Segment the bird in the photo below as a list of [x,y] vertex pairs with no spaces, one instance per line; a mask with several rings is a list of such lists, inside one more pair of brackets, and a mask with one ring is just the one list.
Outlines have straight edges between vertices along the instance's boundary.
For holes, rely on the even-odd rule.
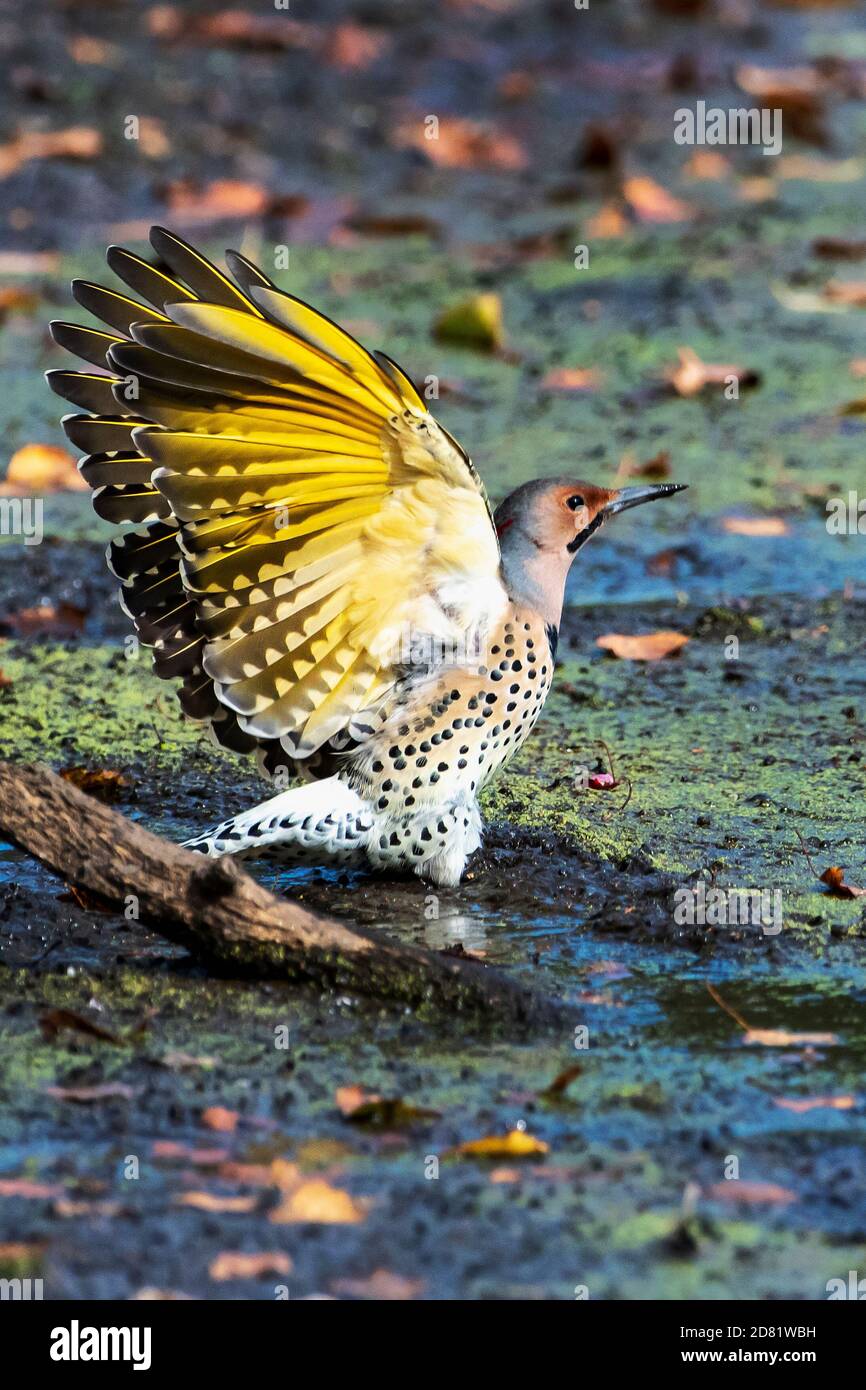
[[433,416],[409,376],[385,352],[368,350],[324,314],[277,286],[248,257],[227,251],[227,274],[175,233],[154,226],[149,259],[115,245],[106,252],[118,288],[74,280],[72,296],[100,325],[52,322],[53,340],[88,364],[84,370],[51,369],[47,384],[79,411],[61,419],[100,518],[124,527],[106,550],[122,604],[160,677],[178,682],[181,708],[224,749],[254,756],[278,793],[184,842],[205,856],[268,854],[282,863],[359,864],[455,888],[483,836],[478,794],[528,739],[551,689],[567,572],[582,547],[606,522],[623,511],[682,490],[675,482],[608,488],[563,475],[523,483],[493,511],[482,481],[467,453]]

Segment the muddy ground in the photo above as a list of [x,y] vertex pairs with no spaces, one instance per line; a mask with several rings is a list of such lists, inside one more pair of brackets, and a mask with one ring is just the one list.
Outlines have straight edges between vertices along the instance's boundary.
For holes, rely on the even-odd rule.
[[[4,450],[61,439],[40,371],[63,363],[43,324],[70,311],[64,282],[99,273],[101,242],[141,236],[140,218],[172,222],[171,180],[248,179],[284,199],[265,214],[178,225],[214,250],[231,243],[264,257],[290,244],[290,271],[280,279],[443,388],[435,413],[471,449],[495,499],[537,472],[575,471],[601,483],[665,450],[688,493],[615,522],[578,556],[570,582],[557,682],[534,736],[484,800],[491,830],[461,889],[432,896],[419,882],[257,867],[265,882],[322,910],[441,949],[461,948],[573,1005],[589,1034],[525,1038],[392,1014],[366,1002],[217,979],[134,920],[77,906],[62,883],[12,847],[0,847],[0,1244],[10,1271],[41,1273],[48,1298],[128,1297],[145,1289],[206,1298],[414,1296],[424,1298],[825,1298],[827,1282],[866,1261],[864,899],[832,896],[814,873],[839,864],[852,885],[866,884],[863,844],[866,569],[863,536],[827,533],[825,499],[865,487],[862,416],[842,411],[863,393],[864,309],[823,294],[829,278],[856,283],[863,266],[815,256],[814,238],[861,239],[866,186],[866,108],[860,94],[864,5],[829,11],[722,5],[676,19],[649,6],[591,6],[576,44],[570,5],[481,6],[317,6],[317,25],[349,15],[388,38],[371,66],[340,68],[302,48],[158,38],[126,6],[5,12],[21,110],[6,126],[97,124],[106,140],[98,160],[27,162],[1,182],[8,251],[49,251],[49,267],[4,280],[36,296],[0,326]],[[171,691],[123,646],[128,629],[101,556],[109,533],[81,495],[48,496],[42,545],[0,537],[0,756],[122,772],[119,809],[175,840],[264,794],[252,767],[217,751],[180,717]],[[752,149],[725,151],[729,169],[709,179],[669,137],[672,108],[695,99],[742,101],[731,77],[739,64],[807,65],[824,55],[843,65],[818,103],[822,129],[790,136],[776,161]],[[451,169],[397,146],[392,133],[410,109],[483,117],[526,147],[525,169]],[[674,892],[697,881],[780,894],[780,929],[677,923]],[[442,307],[478,288],[501,294],[509,350],[492,357],[435,341],[431,328]],[[716,389],[684,399],[664,381],[683,344],[711,363],[737,363],[760,378],[731,401]],[[613,235],[593,219],[621,201],[622,169],[654,179],[691,210],[670,222],[626,214]],[[352,1200],[328,1199],[328,1220],[277,1220],[282,1159]],[[599,635],[672,628],[691,639],[678,655],[655,663],[613,660],[595,645]],[[359,1126],[342,1117],[334,1094],[350,1084],[436,1113]],[[458,1144],[520,1127],[550,1148],[539,1158],[458,1159]],[[164,117],[170,149],[133,159],[119,132],[128,109]],[[287,1256],[251,1278],[214,1278],[216,1256],[231,1251]],[[352,230],[353,214],[426,218],[424,234],[382,237]],[[609,129],[618,168],[586,167],[580,143],[590,121]],[[593,389],[554,394],[544,375],[561,366],[598,370]],[[22,609],[57,609],[68,627],[22,635]],[[579,769],[606,765],[605,739],[620,786],[582,790]],[[44,1023],[59,1008],[99,1025],[113,1041]],[[727,527],[737,517],[782,520],[778,535],[746,535]],[[69,56],[79,30],[104,44],[100,63]],[[558,1099],[541,1093],[572,1064],[581,1068]],[[237,1114],[233,1130],[208,1127],[214,1106]],[[590,245],[590,267],[574,269],[575,244]],[[288,197],[308,200],[305,212],[286,216]],[[69,1089],[110,1088],[78,1102]]]

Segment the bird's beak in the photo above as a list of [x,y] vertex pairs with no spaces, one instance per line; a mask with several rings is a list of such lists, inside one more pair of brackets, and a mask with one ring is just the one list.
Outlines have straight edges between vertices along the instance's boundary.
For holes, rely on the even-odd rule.
[[630,487],[619,490],[605,506],[603,510],[606,516],[610,516],[652,500],[668,496],[685,489],[688,485],[671,483],[652,484]]

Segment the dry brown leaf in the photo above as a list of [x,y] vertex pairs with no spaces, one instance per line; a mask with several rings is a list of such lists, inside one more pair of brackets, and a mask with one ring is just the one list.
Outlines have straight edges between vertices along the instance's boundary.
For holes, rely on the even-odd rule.
[[586,235],[589,241],[620,238],[625,235],[630,225],[621,207],[614,203],[609,203],[604,205],[595,213],[588,218],[586,225]]
[[844,870],[838,866],[830,866],[820,876],[820,880],[827,885],[830,891],[830,895],[841,898],[853,899],[866,896],[866,889],[844,883]]
[[691,219],[695,211],[686,203],[675,197],[648,176],[634,176],[625,179],[623,185],[623,194],[628,205],[641,222],[659,224],[679,222]]
[[11,677],[6,676],[0,668],[0,690],[11,688],[14,683]]
[[81,632],[85,625],[86,612],[70,604],[62,602],[57,606],[49,605],[23,609],[11,614],[0,615],[0,627],[7,627],[21,637],[40,635],[62,637],[69,637]]
[[255,1195],[246,1196],[242,1195],[226,1196],[200,1191],[189,1191],[174,1197],[174,1205],[186,1206],[210,1213],[233,1214],[244,1214],[255,1210],[259,1199]]
[[549,1085],[539,1093],[542,1097],[550,1099],[560,1098],[565,1094],[573,1080],[582,1073],[583,1067],[579,1064],[573,1064],[559,1073]]
[[546,373],[539,383],[539,388],[544,391],[569,393],[593,390],[599,387],[603,380],[603,375],[598,368],[580,368],[565,367],[553,369]]
[[25,131],[9,142],[0,147],[0,179],[6,178],[26,163],[35,160],[57,158],[89,160],[98,158],[102,154],[103,142],[101,132],[94,128],[81,126],[55,131]]
[[238,1279],[255,1279],[270,1275],[289,1275],[294,1267],[291,1258],[281,1251],[253,1253],[239,1252],[221,1252],[210,1262],[209,1271],[211,1279],[220,1282]]
[[343,1117],[353,1123],[389,1128],[394,1128],[420,1120],[431,1120],[439,1117],[439,1112],[428,1108],[418,1107],[406,1102],[401,1098],[384,1098],[357,1085],[338,1088],[334,1096]]
[[152,1142],[151,1155],[154,1161],[187,1162],[199,1167],[211,1167],[220,1168],[220,1176],[229,1176],[224,1174],[221,1167],[228,1157],[228,1149],[194,1147],[178,1141],[160,1140]]
[[804,1114],[816,1109],[848,1110],[854,1108],[857,1103],[856,1097],[849,1095],[825,1096],[803,1098],[774,1098],[774,1103],[777,1107],[785,1109],[798,1114]]
[[314,1223],[319,1224],[356,1224],[364,1221],[370,1206],[369,1200],[354,1198],[345,1190],[334,1187],[323,1179],[310,1179],[286,1192],[278,1206],[269,1213],[269,1220],[274,1224]]
[[525,1130],[513,1129],[503,1135],[486,1137],[479,1139],[465,1142],[448,1151],[448,1156],[490,1159],[519,1159],[545,1157],[549,1152],[549,1145],[533,1136]]
[[452,116],[439,116],[435,138],[428,138],[428,128],[422,116],[415,116],[400,123],[393,132],[393,142],[396,148],[412,148],[424,153],[431,162],[439,167],[470,169],[494,169],[513,172],[524,169],[529,161],[526,151],[517,139],[488,125],[484,125],[468,119]]
[[630,451],[622,456],[617,472],[617,477],[639,477],[654,480],[659,480],[669,477],[671,472],[669,451],[663,450],[645,462],[640,463]]
[[83,766],[71,766],[60,770],[60,776],[87,794],[103,802],[112,803],[122,798],[123,794],[131,785],[128,779],[115,769],[89,769]]
[[294,21],[284,15],[272,16],[254,14],[247,10],[227,8],[210,14],[187,14],[174,5],[160,4],[150,8],[147,13],[147,30],[154,37],[168,42],[181,41],[256,51],[273,52],[282,50],[311,48],[322,40],[319,26]]
[[389,46],[390,38],[386,32],[356,23],[350,20],[336,25],[326,37],[323,52],[325,62],[341,71],[364,71],[374,64]]
[[754,537],[766,537],[781,536],[789,533],[790,528],[783,518],[774,516],[752,517],[733,516],[723,518],[721,525],[723,530],[732,534]]
[[704,1190],[704,1195],[711,1200],[754,1205],[769,1205],[788,1204],[799,1199],[797,1194],[791,1190],[770,1182],[750,1182],[738,1180],[727,1180],[716,1183]]
[[409,1301],[422,1295],[426,1286],[423,1280],[414,1280],[384,1269],[379,1268],[366,1278],[344,1278],[333,1281],[330,1286],[335,1295],[379,1301]]
[[40,301],[38,292],[19,286],[0,288],[0,323],[13,314],[31,314],[38,308]]
[[730,161],[726,156],[717,151],[707,150],[696,150],[687,162],[683,170],[691,179],[700,180],[715,181],[725,179],[731,174],[732,168]]
[[760,1029],[748,1029],[743,1035],[742,1041],[746,1045],[775,1046],[781,1047],[796,1046],[829,1046],[836,1045],[838,1041],[837,1035],[830,1033],[792,1033],[782,1030]]
[[216,1058],[204,1055],[198,1056],[181,1051],[168,1051],[159,1060],[161,1065],[168,1069],[178,1071],[202,1069],[207,1070],[213,1069],[217,1064]]
[[239,1118],[239,1113],[223,1107],[213,1106],[204,1110],[201,1117],[202,1125],[217,1132],[231,1133],[236,1129]]
[[54,1099],[84,1104],[116,1099],[132,1100],[138,1092],[133,1088],[120,1082],[114,1082],[96,1085],[75,1087],[51,1086],[46,1088],[46,1093]]
[[78,1219],[86,1217],[92,1220],[97,1219],[112,1219],[125,1210],[119,1201],[113,1200],[96,1201],[78,1200],[62,1197],[53,1203],[52,1210],[53,1214],[64,1219]]
[[866,257],[866,240],[854,240],[831,236],[824,236],[815,239],[812,244],[812,250],[815,255],[827,259],[851,261],[858,261]]
[[629,660],[655,661],[680,650],[689,640],[688,635],[668,630],[662,630],[654,632],[629,636],[615,633],[604,634],[596,639],[596,645],[611,652],[616,657]]
[[63,1190],[61,1186],[42,1183],[25,1178],[1,1178],[0,1183],[0,1197],[14,1197],[37,1200],[55,1197],[62,1195]]
[[54,1041],[62,1030],[76,1032],[89,1037],[116,1045],[120,1042],[117,1036],[89,1019],[73,1011],[62,1008],[57,1008],[41,1013],[38,1020],[43,1037],[47,1041]]
[[60,264],[59,254],[54,252],[7,251],[0,251],[0,275],[28,275],[56,273]]
[[270,209],[271,199],[266,189],[258,184],[247,181],[228,179],[217,179],[203,186],[186,181],[171,183],[166,190],[166,201],[174,220],[186,227],[236,219],[243,220],[259,217]]
[[830,281],[824,287],[822,292],[824,297],[831,302],[840,304],[853,308],[866,308],[866,282],[850,282]]
[[26,495],[34,493],[44,494],[67,490],[78,491],[88,491],[88,486],[78,470],[75,458],[63,447],[35,443],[26,445],[16,451],[10,460],[5,478],[0,485],[0,491],[5,495]]
[[145,1286],[130,1296],[131,1301],[192,1301],[192,1296],[182,1292],[173,1290],[165,1290],[152,1286]]
[[727,386],[733,377],[741,388],[758,385],[759,377],[755,371],[732,364],[706,364],[693,349],[683,346],[678,349],[678,365],[665,371],[666,378],[679,395],[688,398],[697,395],[709,386]]

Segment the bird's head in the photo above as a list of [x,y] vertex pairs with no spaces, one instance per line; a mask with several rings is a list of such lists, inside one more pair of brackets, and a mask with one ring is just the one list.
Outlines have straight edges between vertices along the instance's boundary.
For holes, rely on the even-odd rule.
[[683,490],[684,484],[647,484],[609,490],[580,480],[559,477],[528,482],[507,496],[497,509],[494,518],[502,555],[502,568],[506,586],[513,599],[533,604],[549,622],[558,626],[566,577],[575,554],[608,519],[628,509]]

